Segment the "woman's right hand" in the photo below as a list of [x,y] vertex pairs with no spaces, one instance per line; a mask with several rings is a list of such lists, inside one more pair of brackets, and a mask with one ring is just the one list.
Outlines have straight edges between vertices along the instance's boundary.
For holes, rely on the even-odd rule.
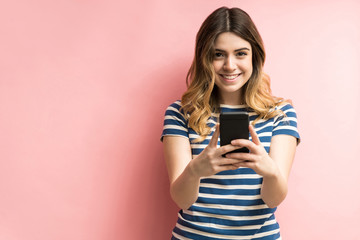
[[221,171],[230,170],[235,170],[239,166],[233,165],[243,161],[240,160],[225,158],[222,155],[241,147],[234,146],[230,144],[217,148],[218,138],[220,134],[219,125],[217,123],[215,131],[210,141],[208,146],[195,158],[189,163],[193,174],[197,177],[201,177],[210,176],[215,174]]

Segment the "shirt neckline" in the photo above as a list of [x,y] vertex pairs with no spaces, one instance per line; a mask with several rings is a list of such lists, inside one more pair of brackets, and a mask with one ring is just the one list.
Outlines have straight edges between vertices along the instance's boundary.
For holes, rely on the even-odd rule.
[[247,108],[247,105],[246,104],[234,105],[220,104],[220,108],[227,108],[234,109],[243,108]]

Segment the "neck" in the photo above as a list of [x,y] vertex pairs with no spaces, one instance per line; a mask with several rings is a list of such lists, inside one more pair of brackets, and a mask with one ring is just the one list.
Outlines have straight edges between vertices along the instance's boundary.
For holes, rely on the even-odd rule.
[[241,93],[240,94],[237,90],[236,92],[223,94],[220,93],[219,96],[220,97],[219,99],[221,104],[230,105],[239,105],[243,104]]

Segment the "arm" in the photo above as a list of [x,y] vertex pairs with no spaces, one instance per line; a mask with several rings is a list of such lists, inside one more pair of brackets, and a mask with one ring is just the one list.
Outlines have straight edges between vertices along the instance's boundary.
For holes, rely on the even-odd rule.
[[235,145],[249,148],[252,153],[239,153],[227,154],[227,157],[231,158],[242,159],[242,162],[236,165],[240,167],[247,167],[251,168],[260,175],[263,175],[263,182],[261,190],[261,196],[265,203],[271,208],[278,206],[285,198],[287,193],[287,183],[289,174],[295,153],[296,143],[296,138],[289,135],[278,135],[273,137],[271,141],[270,151],[268,155],[260,141],[255,131],[251,125],[249,128],[253,140],[252,142],[248,140],[240,139],[232,141],[232,144]]
[[175,203],[182,209],[186,209],[190,207],[196,200],[198,195],[198,191],[200,182],[200,178],[194,175],[189,165],[191,158],[191,149],[190,144],[188,139],[181,137],[170,136],[166,136],[163,140],[164,146],[164,154],[168,171],[169,178],[170,182],[170,194]]
[[288,178],[292,165],[295,154],[296,146],[296,138],[292,136],[288,135],[277,135],[272,138],[270,148],[269,156],[271,160],[275,163],[276,168],[272,175],[267,176],[263,178],[263,183],[261,191],[261,195],[265,203],[270,207],[275,207],[279,205],[285,198],[287,194],[287,188]]
[[201,177],[209,176],[221,171],[238,168],[233,163],[238,163],[241,161],[234,159],[229,159],[221,157],[224,153],[240,148],[236,146],[228,145],[217,148],[217,143],[219,135],[219,128],[217,126],[208,146],[196,158],[192,159],[190,143],[189,140],[183,137],[171,136],[165,136],[163,140],[164,146],[164,154],[168,171],[170,183],[170,194],[175,203],[182,209],[188,209],[196,200],[198,196]]

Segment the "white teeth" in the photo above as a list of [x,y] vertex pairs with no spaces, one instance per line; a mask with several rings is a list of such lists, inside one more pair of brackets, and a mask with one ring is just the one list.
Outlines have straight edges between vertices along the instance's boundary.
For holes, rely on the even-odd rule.
[[222,75],[223,77],[230,80],[234,79],[239,76],[239,74],[237,75]]

